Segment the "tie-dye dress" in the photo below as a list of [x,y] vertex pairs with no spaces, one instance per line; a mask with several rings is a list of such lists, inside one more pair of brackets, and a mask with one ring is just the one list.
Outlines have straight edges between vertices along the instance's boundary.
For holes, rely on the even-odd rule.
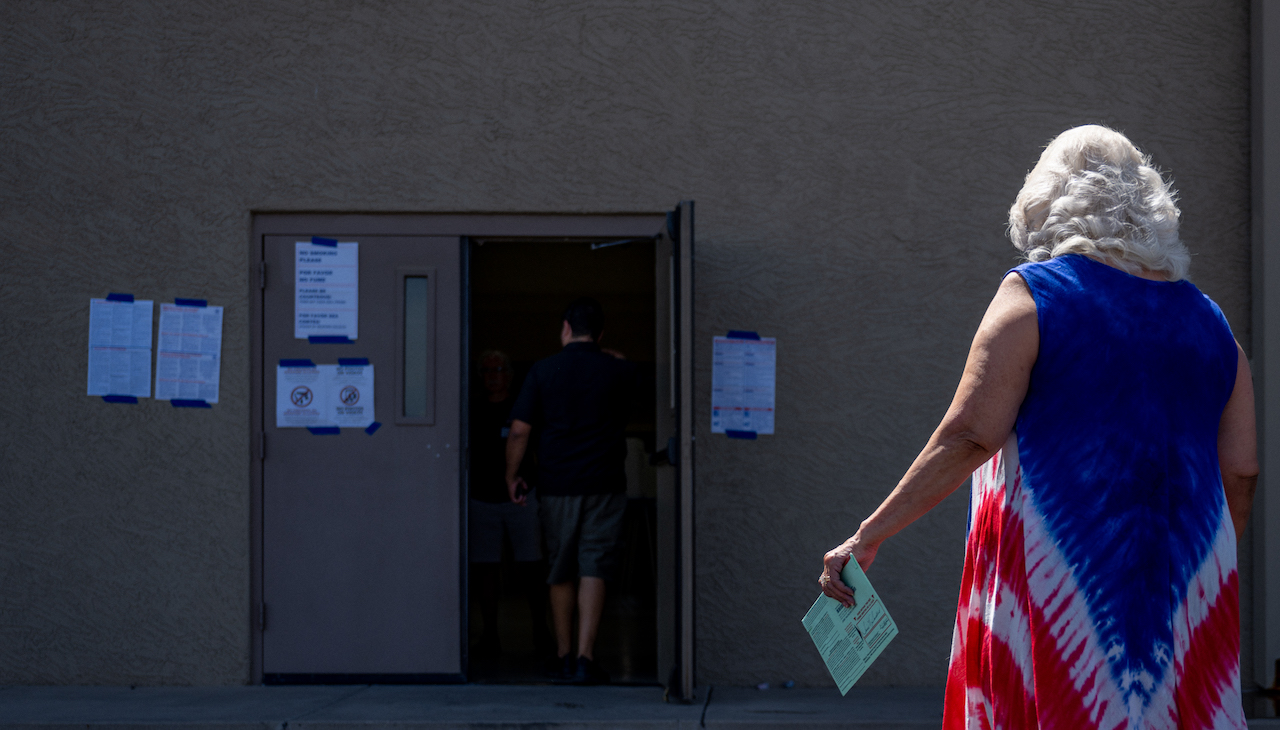
[[1245,728],[1239,685],[1239,633],[1236,543],[1216,456],[1220,417],[1234,387],[1238,351],[1221,310],[1189,282],[1150,282],[1075,254],[1015,268],[1028,284],[1037,307],[1041,346],[1010,442],[972,476],[971,522],[951,656],[943,728],[1145,729]]

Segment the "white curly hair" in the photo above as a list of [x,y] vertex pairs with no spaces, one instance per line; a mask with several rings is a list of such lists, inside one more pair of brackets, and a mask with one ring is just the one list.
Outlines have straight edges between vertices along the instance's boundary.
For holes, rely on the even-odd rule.
[[1072,253],[1104,259],[1133,274],[1143,270],[1164,273],[1171,282],[1186,278],[1191,256],[1178,235],[1180,212],[1176,204],[1176,193],[1151,163],[1123,134],[1103,126],[1086,125],[1064,131],[1047,146],[1034,169],[1029,173],[1009,213],[1009,237],[1029,261],[1037,262]]

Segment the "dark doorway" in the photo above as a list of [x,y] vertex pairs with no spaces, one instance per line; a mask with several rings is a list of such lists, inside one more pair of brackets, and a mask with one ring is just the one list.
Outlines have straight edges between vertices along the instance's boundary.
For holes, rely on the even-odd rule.
[[[654,242],[646,238],[622,243],[608,239],[576,240],[473,238],[470,247],[470,358],[473,407],[484,396],[480,354],[497,350],[509,356],[514,374],[511,392],[518,393],[524,375],[535,361],[558,352],[561,317],[566,305],[576,297],[591,296],[601,302],[607,319],[601,346],[621,352],[640,369],[642,386],[627,431],[628,501],[618,575],[610,582],[595,655],[616,683],[651,684],[659,682],[657,664],[657,471],[648,458],[655,450],[656,295]],[[526,683],[547,681],[532,621],[527,564],[518,564],[509,541],[504,540],[501,559],[496,642],[486,636],[482,599],[473,569],[469,605],[469,680],[481,682]],[[473,459],[471,472],[484,471]]]

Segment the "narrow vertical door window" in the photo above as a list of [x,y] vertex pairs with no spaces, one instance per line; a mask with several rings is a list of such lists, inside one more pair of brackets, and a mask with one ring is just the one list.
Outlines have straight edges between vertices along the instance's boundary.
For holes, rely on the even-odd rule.
[[411,418],[425,418],[428,414],[429,383],[430,369],[428,365],[432,343],[428,340],[431,332],[430,319],[429,281],[427,276],[406,276],[403,280],[404,321],[403,344],[403,394],[402,415]]

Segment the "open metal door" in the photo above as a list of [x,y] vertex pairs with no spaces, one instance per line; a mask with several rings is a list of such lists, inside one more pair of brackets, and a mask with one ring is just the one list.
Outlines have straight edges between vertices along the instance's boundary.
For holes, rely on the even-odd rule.
[[693,429],[694,386],[693,373],[694,202],[686,200],[667,216],[667,224],[657,238],[655,256],[656,298],[656,443],[665,446],[669,467],[657,471],[658,546],[657,627],[659,680],[665,684],[668,697],[691,702],[694,688],[694,561],[693,500],[695,439]]

